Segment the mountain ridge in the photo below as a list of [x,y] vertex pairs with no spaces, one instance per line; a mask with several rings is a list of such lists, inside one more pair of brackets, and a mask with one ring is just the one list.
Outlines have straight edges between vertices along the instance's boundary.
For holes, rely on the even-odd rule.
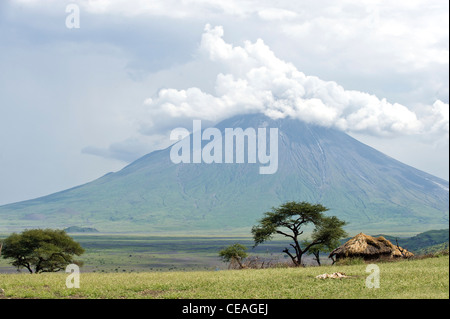
[[271,175],[262,175],[257,172],[260,164],[172,163],[169,155],[170,147],[147,154],[114,173],[109,173],[91,182],[39,198],[6,205],[0,207],[0,218],[5,221],[5,226],[0,225],[0,230],[39,226],[44,223],[56,227],[66,227],[70,225],[82,225],[103,230],[126,231],[172,231],[207,230],[228,231],[242,227],[252,227],[265,211],[288,200],[319,202],[330,208],[329,214],[337,216],[349,222],[349,229],[359,229],[372,232],[401,231],[424,231],[448,226],[448,182],[400,162],[338,130],[309,124],[293,119],[271,119],[261,114],[251,114],[227,119],[214,126],[223,132],[225,128],[277,127],[279,132],[278,147],[278,171]]

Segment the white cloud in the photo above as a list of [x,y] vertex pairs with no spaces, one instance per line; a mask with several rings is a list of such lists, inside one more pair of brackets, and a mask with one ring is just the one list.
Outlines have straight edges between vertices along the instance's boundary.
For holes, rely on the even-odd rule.
[[[254,23],[257,30],[264,30],[264,41],[280,42],[281,49],[276,47],[276,51],[293,57],[288,59],[294,61],[297,55],[300,61],[310,57],[305,63],[310,63],[316,70],[322,66],[331,70],[335,69],[337,74],[347,71],[357,70],[354,75],[366,73],[375,74],[395,72],[409,75],[413,69],[426,72],[428,77],[436,77],[429,69],[436,64],[448,69],[449,53],[448,42],[449,28],[448,2],[440,0],[390,1],[370,1],[348,0],[338,2],[330,0],[313,1],[229,0],[225,1],[211,0],[78,0],[81,10],[82,19],[85,14],[112,16],[128,19],[161,17],[178,21],[197,21],[223,24],[227,21],[235,26],[240,34],[255,32],[250,26]],[[18,4],[49,9],[56,7],[60,10],[61,3],[74,3],[70,0],[12,0]],[[442,76],[442,72],[438,72],[439,80]]]
[[269,8],[265,9],[262,9],[258,11],[258,15],[262,20],[273,21],[273,20],[284,21],[290,20],[298,17],[299,16],[296,12],[284,9],[274,8]]
[[[222,27],[212,27],[207,25],[200,44],[201,52],[225,71],[216,76],[215,90],[213,94],[207,93],[196,87],[181,90],[173,89],[161,89],[154,98],[146,100],[148,114],[151,118],[168,119],[175,124],[174,119],[196,118],[216,122],[236,114],[260,112],[274,118],[290,116],[308,122],[340,129],[349,132],[367,133],[376,135],[433,134],[448,136],[448,104],[438,100],[433,105],[423,108],[419,114],[398,103],[391,103],[374,95],[353,90],[347,90],[333,81],[324,81],[317,77],[305,75],[292,64],[277,58],[272,50],[260,38],[253,43],[246,40],[243,46],[234,46],[224,41],[224,32]],[[161,125],[161,123],[150,123],[149,127]]]

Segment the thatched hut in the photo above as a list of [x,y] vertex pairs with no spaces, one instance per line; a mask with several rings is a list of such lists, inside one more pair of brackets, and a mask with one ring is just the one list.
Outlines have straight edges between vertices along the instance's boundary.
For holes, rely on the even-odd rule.
[[337,260],[350,257],[359,257],[365,260],[372,260],[382,258],[397,258],[401,257],[406,258],[413,256],[414,254],[401,247],[393,245],[390,241],[381,236],[376,238],[362,233],[360,233],[342,245],[331,252],[329,258],[335,257]]

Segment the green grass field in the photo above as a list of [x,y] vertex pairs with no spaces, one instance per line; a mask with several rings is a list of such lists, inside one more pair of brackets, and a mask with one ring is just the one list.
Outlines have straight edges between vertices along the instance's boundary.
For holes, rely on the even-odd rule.
[[[52,273],[36,275],[24,274],[0,274],[0,298],[78,298],[95,299],[99,298],[114,299],[122,298],[205,299],[355,299],[380,298],[384,299],[399,298],[405,299],[430,298],[436,299],[449,298],[449,256],[391,262],[377,263],[380,269],[380,288],[366,288],[367,273],[365,264],[342,266],[329,266],[298,268],[284,268],[208,271],[137,272],[131,273],[97,273],[89,272],[80,274],[80,288],[66,288],[67,273]],[[315,279],[318,274],[338,272],[344,272],[350,278],[336,279]]]

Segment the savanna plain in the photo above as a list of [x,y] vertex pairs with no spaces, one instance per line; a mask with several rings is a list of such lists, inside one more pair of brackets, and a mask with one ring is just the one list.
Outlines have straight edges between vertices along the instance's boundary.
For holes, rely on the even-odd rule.
[[[279,253],[286,243],[282,241],[274,241],[254,251],[250,248],[249,253],[266,260],[276,261],[281,266],[261,269],[243,269],[237,270],[227,269],[227,265],[218,259],[217,252],[222,248],[237,241],[250,246],[251,238],[193,237],[160,237],[111,235],[73,235],[85,247],[86,253],[79,259],[85,263],[81,268],[79,288],[68,288],[65,283],[69,273],[60,272],[56,273],[31,274],[16,271],[4,260],[0,260],[0,299],[26,298],[55,299],[75,298],[86,299],[230,299],[370,299],[374,298],[385,299],[397,298],[402,299],[449,299],[449,255],[435,255],[431,257],[397,261],[384,261],[374,262],[379,268],[379,288],[368,288],[366,282],[371,273],[367,268],[368,264],[360,261],[354,263],[330,265],[325,259],[322,266],[315,266],[311,259],[307,267],[283,267],[283,256]],[[319,279],[315,277],[321,274],[342,272],[348,277],[337,279]]]

